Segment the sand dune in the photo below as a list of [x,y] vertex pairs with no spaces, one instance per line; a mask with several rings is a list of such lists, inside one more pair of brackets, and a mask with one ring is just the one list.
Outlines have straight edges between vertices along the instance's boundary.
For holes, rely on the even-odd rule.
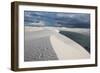
[[58,60],[57,56],[53,48],[52,47],[50,40],[50,37],[49,36],[45,36],[47,37],[37,38],[38,39],[25,40],[25,44],[24,48],[25,46],[24,53],[25,53],[24,56],[24,61],[41,61],[54,60]]
[[43,28],[41,27],[34,27],[26,26],[25,28],[25,32],[30,32],[43,30]]
[[65,39],[61,40],[55,36],[51,36],[50,40],[51,39],[52,48],[53,47],[57,55],[60,60],[62,60],[66,59],[64,60],[69,59],[84,59],[85,57],[85,59],[90,57],[89,53],[82,47],[78,44],[77,43],[66,37],[66,39],[68,39],[67,42],[62,41]]
[[57,29],[59,31],[68,31],[78,33],[88,36],[90,35],[90,29],[88,28],[73,28],[61,27],[43,27],[43,29],[53,30]]
[[54,30],[50,29],[51,30],[36,28],[37,31],[33,31],[36,29],[33,30],[34,26],[33,29],[31,26],[31,32],[29,28],[25,28],[25,39],[24,43],[25,41],[24,48],[25,48],[24,51],[24,61],[40,61],[44,60],[42,61],[47,60],[56,60],[61,59],[59,60],[75,59],[80,59],[89,58],[90,56],[89,54],[84,48],[74,41],[67,37],[62,35],[56,30],[52,31]]

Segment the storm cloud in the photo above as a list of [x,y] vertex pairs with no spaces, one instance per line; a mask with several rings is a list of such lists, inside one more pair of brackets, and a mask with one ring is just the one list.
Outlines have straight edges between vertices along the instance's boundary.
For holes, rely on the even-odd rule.
[[[37,11],[24,11],[24,24],[26,25],[30,25],[37,26],[35,25],[42,26],[40,25],[45,26],[55,26],[66,27],[75,28],[73,27],[82,28],[90,28],[90,14],[84,13],[69,13],[65,12],[67,13],[63,12],[51,12]],[[42,22],[42,24],[38,24],[41,22]],[[33,25],[35,24],[33,23],[39,23],[37,24]]]

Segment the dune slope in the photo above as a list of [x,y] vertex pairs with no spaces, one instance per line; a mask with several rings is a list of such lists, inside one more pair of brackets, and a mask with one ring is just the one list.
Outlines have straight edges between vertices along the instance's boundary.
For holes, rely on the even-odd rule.
[[90,58],[90,56],[88,52],[80,45],[79,44],[68,37],[63,35],[56,31],[44,29],[39,29],[41,28],[37,29],[36,27],[37,31],[34,31],[31,26],[31,31],[29,28],[25,28],[25,31],[24,36],[25,34],[24,41],[24,61],[43,61],[52,60],[56,60],[60,59],[61,60],[76,59],[83,59]]

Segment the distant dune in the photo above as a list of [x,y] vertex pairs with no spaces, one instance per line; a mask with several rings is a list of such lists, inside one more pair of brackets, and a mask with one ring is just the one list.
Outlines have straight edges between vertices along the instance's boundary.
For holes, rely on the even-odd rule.
[[25,26],[25,32],[30,32],[33,31],[31,32],[35,31],[39,31],[44,29],[41,27],[35,27]]
[[45,27],[44,28],[40,27],[29,27],[25,26],[25,39],[24,43],[25,41],[24,48],[25,48],[24,51],[24,61],[40,61],[55,60],[59,60],[57,59],[61,60],[74,59],[83,59],[90,58],[90,57],[89,53],[84,49],[86,48],[84,48],[76,42],[71,39],[70,38],[63,35],[59,33],[60,29],[61,28],[53,28],[49,27],[51,28],[47,27],[49,28]]
[[90,29],[88,28],[73,28],[61,27],[44,27],[42,28],[51,30],[54,29],[52,30],[56,29],[60,31],[67,31],[79,33],[87,36],[90,36]]

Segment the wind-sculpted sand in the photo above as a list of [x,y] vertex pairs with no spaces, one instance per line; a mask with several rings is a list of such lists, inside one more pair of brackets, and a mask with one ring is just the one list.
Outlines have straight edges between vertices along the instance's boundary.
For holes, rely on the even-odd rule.
[[33,31],[35,30],[34,27],[31,27],[31,31],[28,30],[30,30],[28,26],[28,28],[25,27],[25,31],[24,36],[25,34],[24,40],[25,44],[24,45],[24,61],[41,61],[56,60],[60,60],[75,59],[85,59],[90,57],[89,53],[81,46],[77,43],[69,38],[65,36],[60,34],[58,31],[53,29],[54,30],[50,29],[52,30],[44,29],[45,28],[40,29],[36,28],[37,31]]
[[25,41],[25,61],[39,61],[52,60],[57,60],[58,59],[56,54],[52,47],[51,43],[49,38],[51,37],[47,36],[45,37],[39,38],[34,40],[34,39],[29,40]]
[[[85,59],[90,57],[89,53],[81,46],[72,40],[66,37],[66,41],[65,39],[60,40],[62,39],[60,39],[56,36],[51,36],[51,42],[52,46],[54,49],[59,59],[62,60],[75,59]],[[63,42],[63,40],[64,40],[64,41]],[[59,45],[59,46],[58,47],[58,45]]]

